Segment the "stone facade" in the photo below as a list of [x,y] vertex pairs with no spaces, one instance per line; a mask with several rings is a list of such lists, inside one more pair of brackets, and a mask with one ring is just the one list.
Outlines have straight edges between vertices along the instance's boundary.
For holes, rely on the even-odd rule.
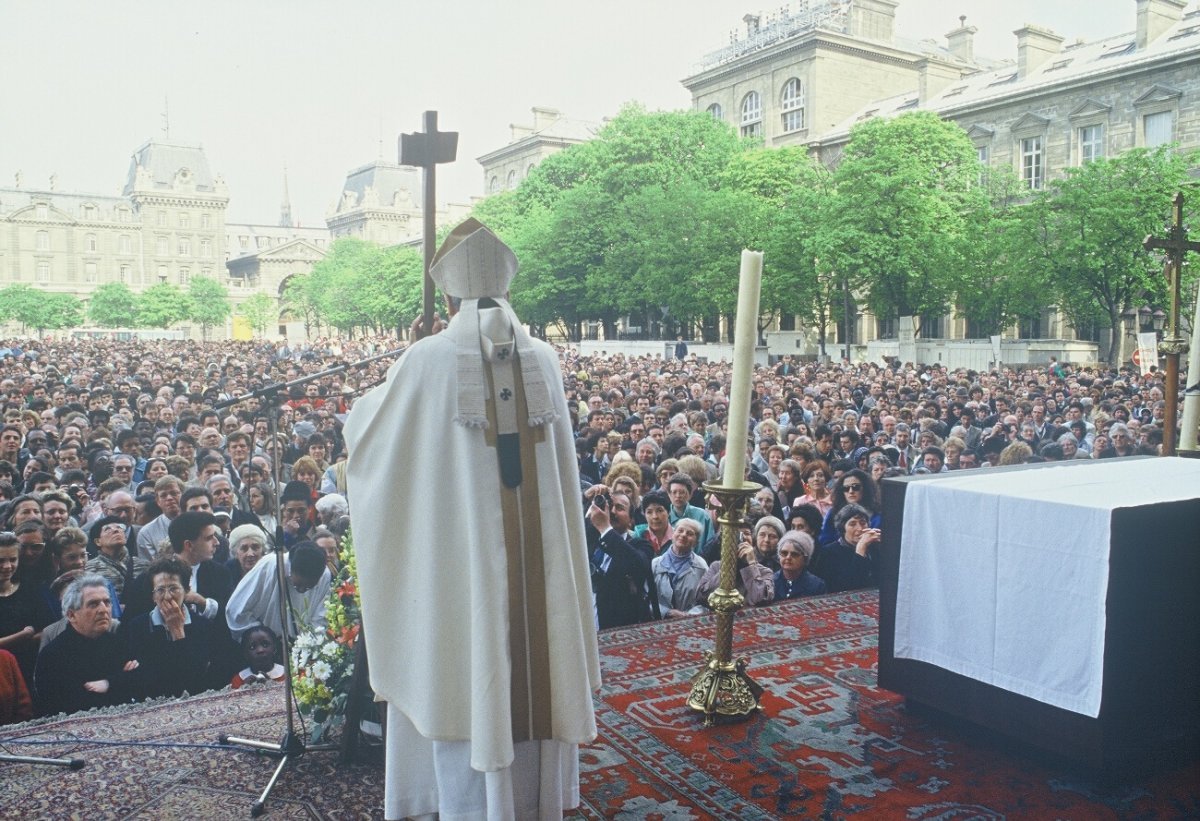
[[227,190],[221,178],[210,173],[202,148],[152,140],[135,151],[121,196],[59,192],[54,178],[47,188],[27,188],[19,176],[14,187],[0,189],[0,284],[27,283],[49,291],[71,293],[86,301],[98,285],[119,280],[137,291],[164,281],[185,287],[192,276],[201,275],[224,279]]
[[484,170],[484,190],[488,194],[515,189],[534,167],[547,157],[570,146],[591,140],[599,128],[597,124],[568,118],[555,108],[533,107],[533,125],[510,125],[511,139],[509,144],[476,158]]

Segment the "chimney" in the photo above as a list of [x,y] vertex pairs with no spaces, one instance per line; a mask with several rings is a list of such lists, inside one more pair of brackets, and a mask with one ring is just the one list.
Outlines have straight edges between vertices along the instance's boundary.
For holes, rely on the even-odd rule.
[[1055,55],[1059,54],[1064,38],[1043,27],[1027,24],[1022,28],[1014,31],[1018,39],[1017,47],[1018,53],[1018,78],[1023,79]]
[[1166,31],[1181,20],[1186,6],[1186,0],[1137,0],[1136,25],[1136,48],[1141,51],[1156,40]]
[[851,0],[849,12],[849,35],[889,43],[893,40],[895,17],[895,10],[898,4],[897,0]]
[[549,126],[562,117],[562,113],[558,110],[553,108],[535,106],[532,109],[534,120],[533,131],[540,131]]
[[515,142],[534,133],[532,126],[514,124],[510,124],[511,138],[510,142]]
[[932,97],[951,84],[961,78],[961,72],[953,66],[941,61],[937,61],[924,57],[916,62],[918,73],[918,104],[923,105]]
[[946,34],[949,50],[953,56],[969,64],[974,64],[973,45],[973,38],[977,31],[976,27],[966,25],[966,16],[959,16],[960,27]]
[[761,20],[760,16],[747,13],[742,19],[746,26],[747,37],[752,38],[758,34],[761,24]]

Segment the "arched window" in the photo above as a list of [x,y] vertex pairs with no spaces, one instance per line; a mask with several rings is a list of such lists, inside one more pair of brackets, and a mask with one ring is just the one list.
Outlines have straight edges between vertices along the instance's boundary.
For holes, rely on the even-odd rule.
[[792,132],[805,128],[805,98],[803,84],[798,78],[791,78],[784,84],[781,95],[782,123],[784,132]]
[[714,120],[721,121],[723,120],[723,110],[720,104],[714,103],[707,108],[707,112]]
[[510,191],[516,187],[516,174],[515,170],[510,170],[507,177],[507,187]]
[[495,193],[500,190],[499,185],[500,187],[499,179],[497,176],[493,176],[489,184],[489,193]]
[[743,97],[741,108],[740,132],[743,137],[762,137],[762,106],[760,93],[753,91]]

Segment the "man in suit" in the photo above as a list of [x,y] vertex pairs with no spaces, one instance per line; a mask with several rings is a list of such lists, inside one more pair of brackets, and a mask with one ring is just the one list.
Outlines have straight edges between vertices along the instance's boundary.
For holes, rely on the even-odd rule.
[[587,513],[588,526],[586,530],[592,565],[592,579],[595,596],[598,624],[601,629],[644,622],[661,616],[652,612],[652,607],[657,611],[657,597],[650,594],[652,580],[651,567],[653,549],[645,539],[635,537],[632,532],[631,503],[626,493],[611,493],[605,485],[595,485],[584,494],[590,503]]

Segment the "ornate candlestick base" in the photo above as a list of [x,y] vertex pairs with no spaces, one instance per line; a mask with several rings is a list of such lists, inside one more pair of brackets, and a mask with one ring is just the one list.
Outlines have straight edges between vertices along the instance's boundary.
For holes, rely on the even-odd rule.
[[706,654],[707,662],[692,679],[692,689],[687,703],[689,708],[704,713],[704,726],[713,726],[715,715],[745,717],[758,710],[762,690],[745,671],[747,659],[732,659],[732,639],[733,623],[736,612],[744,603],[744,597],[736,588],[738,532],[744,518],[744,511],[751,497],[762,487],[754,483],[742,482],[738,487],[706,483],[703,489],[716,496],[721,506],[718,519],[721,535],[721,564],[720,587],[709,596],[708,604],[716,614],[715,649]]

